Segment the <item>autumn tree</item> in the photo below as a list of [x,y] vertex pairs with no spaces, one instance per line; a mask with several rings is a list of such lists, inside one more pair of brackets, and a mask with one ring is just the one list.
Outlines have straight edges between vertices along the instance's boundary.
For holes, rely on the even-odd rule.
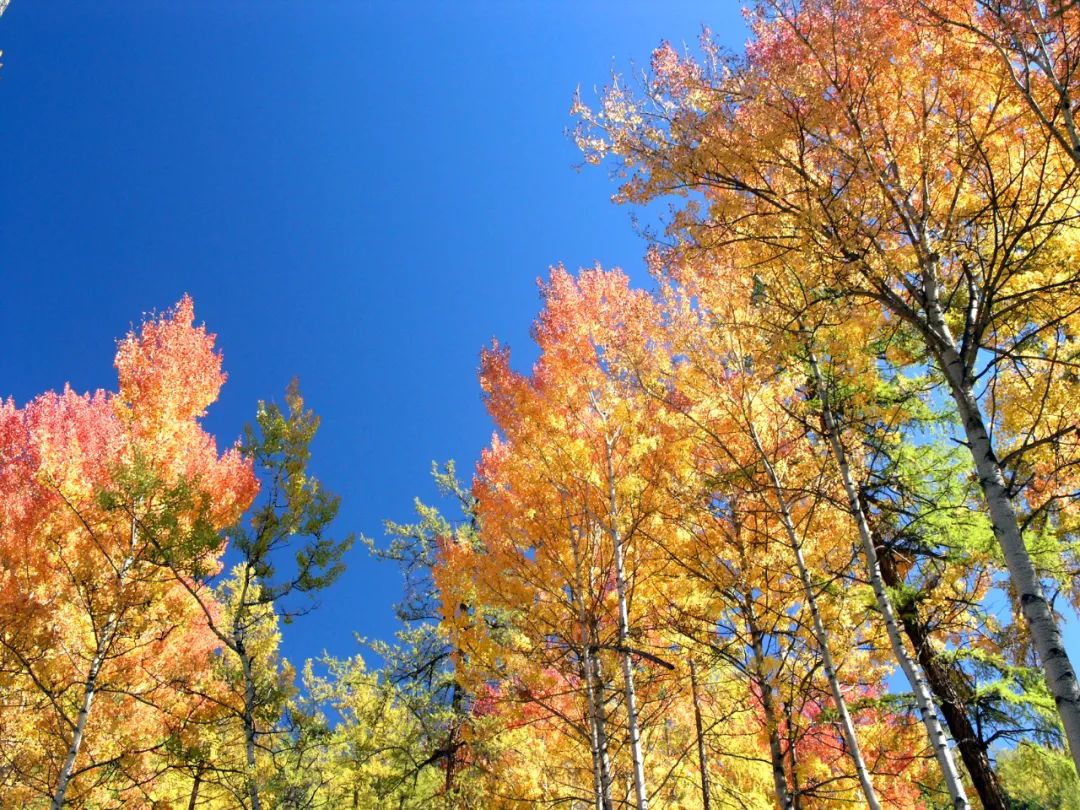
[[[940,26],[931,29],[911,21],[909,4],[864,0],[760,3],[752,19],[754,35],[743,62],[725,61],[707,40],[700,65],[664,46],[655,54],[645,102],[616,85],[595,114],[579,106],[586,123],[580,139],[593,160],[613,153],[631,174],[621,198],[641,202],[671,192],[700,194],[673,220],[672,235],[681,252],[709,251],[729,272],[755,276],[760,287],[775,290],[790,284],[783,262],[799,253],[811,308],[826,311],[842,298],[873,307],[880,330],[900,330],[910,337],[908,358],[892,357],[899,364],[932,364],[955,407],[958,438],[968,448],[1018,604],[1060,712],[1075,758],[1080,755],[1080,691],[1046,595],[1044,572],[1029,553],[1023,534],[1037,514],[1068,512],[1075,444],[1072,388],[1077,279],[1075,271],[1075,165],[1048,129],[1031,125],[1030,109],[991,51]],[[733,245],[741,246],[741,259],[730,261]]]
[[1031,742],[1025,742],[1003,753],[1000,757],[1002,775],[1013,807],[1023,810],[1054,807],[1063,810],[1074,810],[1080,806],[1080,781],[1070,760],[1058,752]]
[[[434,806],[444,779],[437,769],[421,766],[426,744],[423,718],[415,715],[385,672],[369,670],[360,655],[348,660],[327,659],[320,662],[308,662],[304,674],[304,702],[323,717],[327,732],[319,765],[324,771],[324,782],[318,793],[320,803],[334,807],[377,807],[418,808]],[[316,666],[326,673],[318,674]]]
[[[857,667],[871,673],[879,632],[850,605],[832,605],[832,582],[850,578],[856,529],[837,519],[834,504],[842,500],[840,482],[827,464],[821,465],[819,446],[804,416],[798,363],[786,365],[782,341],[759,328],[762,315],[752,284],[743,288],[686,280],[687,286],[666,285],[665,302],[670,367],[657,379],[638,378],[656,397],[665,399],[693,433],[700,486],[695,510],[693,541],[670,551],[673,563],[722,596],[702,618],[706,628],[720,615],[726,638],[711,640],[709,645],[746,675],[762,704],[779,805],[797,802],[803,786],[786,783],[785,773],[798,770],[786,763],[779,727],[781,723],[776,679],[789,665],[791,674],[821,671],[828,686],[863,792],[878,799],[843,692],[846,688],[835,659],[840,650],[868,645],[872,655]],[[866,691],[881,691],[880,684],[866,683]],[[781,662],[780,666],[765,667],[766,658]],[[804,691],[813,683],[804,679]]]
[[[535,697],[547,693],[546,709],[567,717],[560,691],[579,689],[584,700],[584,721],[571,720],[570,726],[590,747],[598,806],[609,807],[613,790],[612,719],[615,707],[625,724],[626,748],[637,807],[648,805],[640,684],[671,664],[651,651],[651,623],[642,620],[654,569],[644,537],[645,526],[659,521],[659,489],[649,477],[664,474],[661,456],[670,445],[658,439],[657,408],[605,363],[603,335],[619,334],[627,339],[653,319],[652,303],[646,295],[630,291],[625,276],[588,270],[577,280],[557,268],[544,288],[546,307],[534,330],[543,353],[530,378],[511,371],[506,351],[497,348],[484,354],[481,377],[492,414],[501,433],[480,463],[476,487],[482,546],[478,554],[454,546],[447,549],[446,569],[471,570],[476,595],[443,606],[449,617],[474,598],[480,605],[500,605],[511,617],[511,630],[495,629],[498,633],[520,633],[519,654],[529,656],[534,682],[527,687]],[[611,662],[621,671],[620,702],[612,705]],[[475,621],[472,627],[490,640],[490,629]],[[456,593],[448,580],[443,593]]]
[[966,38],[982,46],[999,60],[1000,71],[1013,83],[1020,99],[1027,106],[1035,121],[1051,135],[1061,149],[1076,163],[1080,165],[1080,133],[1076,121],[1077,84],[1080,68],[1080,12],[1075,3],[1064,0],[1041,2],[1034,0],[920,0],[911,11],[911,18],[922,25],[947,27],[948,35]]
[[[248,802],[251,773],[247,760],[243,702],[245,691],[245,670],[237,657],[220,648],[201,680],[190,687],[208,706],[192,724],[187,734],[166,750],[170,770],[149,795],[163,807],[239,807]],[[279,654],[282,637],[278,616],[270,609],[262,605],[260,621],[254,624],[245,639],[256,696],[255,725],[262,735],[256,751],[255,780],[269,792],[272,783],[282,781],[294,767],[295,729],[283,721],[298,697],[294,670]],[[243,585],[242,570],[237,566],[208,592],[201,595],[222,626],[229,624]]]
[[[220,454],[199,421],[225,379],[213,336],[194,324],[193,302],[185,296],[171,312],[150,319],[120,342],[116,359],[119,393],[46,393],[20,409],[9,401],[3,405],[0,530],[3,578],[0,593],[1,692],[4,697],[3,804],[48,800],[53,808],[115,795],[137,801],[160,774],[162,751],[200,708],[201,699],[186,688],[210,667],[216,643],[182,586],[204,571],[216,570],[222,546],[216,532],[233,522],[255,495],[256,483],[249,464],[235,448]],[[163,563],[171,554],[186,561],[171,572]]]

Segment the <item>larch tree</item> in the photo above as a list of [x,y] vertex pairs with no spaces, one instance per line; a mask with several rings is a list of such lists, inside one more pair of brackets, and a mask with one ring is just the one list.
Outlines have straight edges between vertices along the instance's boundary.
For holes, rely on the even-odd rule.
[[439,790],[430,794],[418,793],[416,798],[450,805],[455,801],[466,801],[475,791],[478,751],[468,750],[477,740],[471,727],[474,719],[471,706],[473,698],[457,672],[461,659],[441,623],[440,595],[433,576],[440,549],[450,543],[476,546],[479,526],[475,499],[465,484],[460,481],[453,460],[441,465],[433,463],[431,473],[437,489],[450,508],[446,517],[440,509],[415,499],[416,521],[407,524],[387,519],[384,525],[389,542],[383,545],[364,539],[372,554],[379,559],[397,564],[404,579],[404,596],[394,607],[401,625],[394,642],[372,641],[370,647],[383,663],[382,674],[394,695],[420,723],[406,768],[398,776],[405,782],[429,788],[435,783],[421,771],[436,769],[443,771]]
[[[242,726],[245,764],[244,803],[248,810],[261,810],[270,783],[259,764],[263,754],[275,759],[288,757],[292,747],[281,729],[283,700],[275,672],[267,670],[265,637],[276,632],[277,621],[287,622],[311,609],[319,591],[333,583],[345,569],[341,558],[354,542],[351,535],[338,539],[328,535],[329,525],[337,515],[340,499],[328,491],[309,473],[310,445],[320,421],[305,405],[295,381],[287,388],[285,410],[273,403],[259,403],[255,426],[248,426],[239,451],[264,482],[261,494],[242,521],[228,527],[228,544],[240,558],[224,592],[217,591],[208,577],[182,581],[193,604],[203,613],[208,628],[240,670],[234,684],[241,691],[229,705]],[[165,558],[174,571],[184,566],[184,558],[173,554]],[[219,598],[226,601],[228,609],[218,610]]]

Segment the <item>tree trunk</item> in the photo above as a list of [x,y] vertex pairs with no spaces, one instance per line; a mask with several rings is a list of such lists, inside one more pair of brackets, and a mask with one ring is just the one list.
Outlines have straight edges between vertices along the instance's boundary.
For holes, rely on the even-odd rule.
[[[606,726],[607,722],[606,705],[603,691],[604,684],[599,655],[592,655],[593,698],[595,702],[594,707],[601,782],[601,803],[603,810],[613,810],[613,780],[609,750],[609,740]],[[594,637],[594,641],[598,645],[594,628],[590,629]]]
[[865,799],[870,810],[882,810],[874,789],[840,685],[828,642],[828,635],[822,620],[810,575],[801,551],[801,545],[784,496],[782,485],[751,423],[749,427],[749,433],[772,485],[777,501],[778,511],[793,553],[807,606],[811,615],[813,633],[819,647],[824,671],[831,690],[841,729]]
[[244,679],[244,706],[242,718],[245,738],[246,772],[246,784],[248,796],[251,806],[250,810],[262,810],[257,781],[256,739],[255,713],[256,705],[255,685],[251,662],[242,642],[238,641],[237,646],[237,653],[241,660]]
[[569,532],[574,555],[575,579],[573,594],[577,606],[581,649],[582,675],[586,688],[587,711],[589,726],[590,749],[593,765],[594,789],[594,803],[598,810],[612,810],[610,768],[602,692],[602,684],[599,679],[599,670],[594,661],[599,654],[593,626],[589,621],[584,599],[585,589],[583,568],[574,530],[571,526]]
[[618,512],[613,464],[613,450],[612,443],[609,438],[606,443],[607,480],[608,488],[608,529],[613,547],[618,607],[618,633],[624,682],[628,729],[636,799],[635,810],[648,810],[648,797],[646,786],[631,655],[630,650],[629,623],[622,538],[617,525]]
[[84,687],[84,692],[68,752],[60,772],[51,803],[52,810],[61,810],[73,772],[75,762],[81,747],[89,714],[96,694],[98,676],[105,657],[104,647],[97,652],[91,662],[91,666]]
[[446,742],[446,772],[444,784],[445,793],[449,795],[453,788],[454,768],[457,756],[457,737],[458,731],[457,718],[461,711],[463,692],[456,678],[452,683],[451,704],[452,714]]
[[825,434],[840,473],[848,503],[848,509],[857,526],[869,578],[879,611],[885,624],[892,651],[911,687],[922,721],[941,771],[953,806],[957,810],[969,810],[970,806],[963,784],[928,686],[921,670],[908,654],[897,626],[894,609],[882,579],[873,538],[830,404],[829,392],[812,348],[807,345],[809,361],[815,380]]
[[[932,645],[929,632],[913,605],[898,609],[898,616],[933,692],[984,810],[1006,810],[1007,804],[997,776],[991,765],[987,747],[976,732],[967,711],[967,697],[961,696],[959,687],[963,684],[963,676],[937,654]],[[888,550],[882,548],[879,556],[882,578],[889,588],[898,588],[903,584]]]
[[583,648],[581,666],[581,677],[586,686],[586,707],[589,736],[590,751],[593,774],[593,804],[597,810],[605,810],[603,803],[603,777],[601,769],[601,765],[598,730],[596,721],[595,700],[592,678],[592,658],[588,650],[590,641],[585,634],[585,628],[581,627]]
[[765,675],[764,652],[761,640],[762,634],[757,625],[753,609],[748,597],[745,597],[743,606],[745,619],[750,636],[753,665],[752,677],[758,687],[764,716],[769,745],[771,766],[775,795],[779,810],[791,810],[792,805],[787,783],[783,752],[779,735],[779,725],[773,700],[773,686]]
[[784,712],[788,736],[788,754],[790,762],[791,784],[791,804],[792,810],[802,810],[803,806],[802,793],[798,770],[799,762],[797,754],[796,735],[792,718],[792,708],[790,702],[784,701]]
[[198,800],[198,796],[201,784],[202,774],[201,767],[195,774],[192,789],[189,800],[188,806],[188,810],[195,810]]
[[593,768],[594,794],[594,803],[598,810],[611,810],[610,791],[610,776],[608,767],[606,731],[601,720],[601,711],[598,701],[594,670],[594,652],[595,648],[590,632],[583,624],[581,628],[582,636],[582,650],[581,675],[586,687],[586,707],[589,732],[590,750]]
[[711,810],[711,804],[708,773],[708,764],[705,747],[703,721],[700,705],[695,659],[691,656],[689,660],[689,666],[696,733],[702,797],[702,810]]
[[932,349],[949,384],[951,394],[957,406],[969,450],[974,461],[980,486],[988,508],[994,533],[1003,553],[1010,579],[1040,658],[1048,688],[1054,699],[1063,724],[1073,762],[1080,771],[1080,686],[1040,580],[1024,542],[1018,519],[1006,486],[1003,471],[994,451],[985,420],[941,309],[933,279],[927,274],[926,290],[928,326],[936,339]]
[[[84,686],[84,693],[68,752],[58,778],[51,803],[51,810],[58,810],[62,808],[85,733],[86,726],[98,686],[97,681],[102,667],[112,645],[121,620],[121,609],[115,606],[107,619],[100,635],[97,649],[91,663]],[[131,523],[128,552],[117,574],[118,592],[122,592],[126,577],[134,561],[137,538],[137,524],[133,515]]]

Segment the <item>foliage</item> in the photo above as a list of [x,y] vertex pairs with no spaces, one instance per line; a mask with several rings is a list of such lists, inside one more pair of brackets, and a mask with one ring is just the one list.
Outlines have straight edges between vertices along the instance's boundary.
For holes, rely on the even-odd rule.
[[1080,805],[1080,780],[1070,759],[1059,750],[1050,749],[1031,742],[1023,742],[1016,747],[1001,753],[998,760],[1003,782],[1014,805],[1019,810],[1042,810],[1052,808],[1060,810],[1076,810]]
[[[386,522],[387,544],[365,543],[405,577],[396,638],[363,642],[364,655],[292,665],[281,656],[282,636],[340,576],[353,538],[332,533],[340,502],[309,470],[318,421],[293,382],[280,405],[262,402],[239,444],[221,453],[200,422],[225,380],[213,335],[196,325],[189,297],[118,343],[116,393],[45,393],[24,406],[0,403],[0,804],[33,808],[517,808],[920,807],[1076,807],[1080,688],[1060,634],[1062,617],[1080,606],[1080,373],[1080,134],[1074,120],[1080,60],[1080,11],[1075,3],[972,0],[760,0],[747,12],[753,34],[743,56],[724,55],[707,31],[695,56],[661,44],[638,88],[618,78],[593,106],[576,99],[577,140],[589,162],[614,165],[626,204],[676,197],[665,240],[648,249],[655,290],[636,289],[620,270],[552,268],[533,330],[539,359],[521,372],[497,341],[480,355],[480,386],[495,430],[468,484],[450,463],[432,471],[449,511],[416,500],[414,523]],[[222,576],[226,548],[237,562]]]

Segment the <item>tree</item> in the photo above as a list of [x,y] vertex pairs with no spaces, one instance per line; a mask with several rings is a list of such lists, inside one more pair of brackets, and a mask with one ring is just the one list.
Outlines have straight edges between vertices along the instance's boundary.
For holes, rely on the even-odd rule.
[[[202,681],[192,686],[192,691],[201,696],[207,707],[183,738],[167,750],[169,774],[151,795],[155,801],[179,807],[242,807],[249,801],[250,783],[253,779],[263,792],[270,792],[280,799],[273,787],[296,768],[297,728],[284,722],[297,700],[294,670],[280,655],[281,633],[278,617],[270,605],[257,606],[258,621],[252,621],[244,638],[254,696],[253,724],[260,736],[255,753],[254,777],[247,759],[247,725],[245,721],[247,675],[240,659],[221,645]],[[221,626],[229,627],[244,589],[243,567],[237,566],[209,592],[201,595]],[[197,608],[187,593],[188,602]],[[205,615],[198,616],[205,624]]]
[[[207,579],[181,582],[204,615],[207,626],[239,667],[239,701],[229,707],[242,724],[245,756],[245,800],[250,810],[261,810],[265,781],[259,774],[260,750],[273,757],[284,754],[271,743],[286,741],[279,728],[282,698],[273,669],[268,670],[259,639],[266,638],[279,618],[287,623],[310,608],[319,591],[333,583],[345,569],[341,559],[353,542],[352,535],[339,540],[327,536],[327,528],[337,515],[340,498],[326,491],[307,471],[311,444],[320,420],[305,406],[295,381],[286,391],[286,411],[272,403],[259,403],[255,427],[247,427],[240,451],[252,463],[266,484],[258,503],[251,508],[247,526],[235,523],[228,531],[229,542],[241,559],[224,593],[228,610],[217,612],[217,598]],[[174,572],[186,563],[176,554],[166,557]],[[292,567],[281,568],[281,556],[291,551]]]
[[[697,577],[712,569],[704,580],[722,584],[740,618],[729,636],[733,642],[746,626],[743,642],[724,651],[738,664],[738,649],[749,649],[751,659],[745,669],[762,701],[779,805],[798,802],[799,789],[787,785],[772,676],[765,664],[765,645],[776,644],[782,661],[800,646],[783,637],[784,626],[802,612],[793,636],[808,635],[812,641],[808,652],[821,666],[856,775],[868,804],[879,801],[844,694],[845,686],[833,653],[849,644],[873,643],[875,632],[867,627],[850,639],[843,632],[852,625],[852,606],[831,606],[830,582],[847,576],[851,560],[850,537],[831,505],[842,501],[841,481],[820,460],[820,445],[806,424],[798,382],[799,366],[777,356],[784,351],[759,326],[763,316],[748,289],[742,294],[728,286],[703,284],[681,290],[669,289],[665,303],[672,361],[666,376],[648,383],[657,398],[665,398],[694,431],[705,485],[700,521],[711,527],[713,533],[695,537],[721,564],[702,564],[702,550],[682,547],[671,555]],[[797,571],[797,591],[784,595],[785,574]],[[804,659],[794,658],[793,672],[812,665]],[[779,557],[775,542],[782,537]]]
[[1013,806],[1021,810],[1040,810],[1052,808],[1063,810],[1076,810],[1080,805],[1080,782],[1077,778],[1076,771],[1068,757],[1060,752],[1029,742],[1025,742],[1012,749],[1003,752],[999,758],[1002,776]]
[[1075,273],[1075,165],[1045,128],[1033,125],[1013,80],[1002,73],[997,55],[974,42],[911,22],[909,5],[873,0],[777,1],[760,4],[753,17],[754,39],[742,64],[725,63],[707,41],[705,66],[680,58],[668,45],[655,52],[647,102],[638,104],[620,85],[611,90],[598,114],[578,107],[585,120],[580,139],[594,161],[613,153],[633,175],[622,189],[623,200],[641,201],[690,188],[702,195],[674,218],[672,232],[679,253],[709,253],[723,272],[752,275],[770,292],[790,286],[784,264],[791,254],[803,256],[804,282],[812,309],[829,311],[839,298],[873,306],[879,332],[904,331],[916,352],[901,363],[933,365],[956,409],[959,438],[970,452],[985,505],[1009,572],[1010,583],[1059,709],[1074,756],[1080,759],[1080,688],[1046,595],[1042,574],[1024,539],[1033,516],[1068,500],[1076,449],[1073,407],[1074,328],[1080,279]]
[[416,523],[385,522],[389,543],[381,548],[371,541],[365,541],[374,556],[398,564],[404,579],[404,597],[394,608],[404,627],[396,635],[395,643],[371,642],[372,651],[383,661],[382,675],[395,697],[419,723],[423,732],[413,745],[414,762],[399,775],[403,782],[430,785],[417,771],[439,766],[445,769],[440,800],[452,803],[456,794],[464,802],[473,792],[474,770],[470,765],[469,744],[472,698],[459,676],[460,652],[455,649],[445,628],[440,625],[441,603],[433,572],[440,548],[451,542],[477,545],[478,520],[475,499],[458,478],[453,460],[441,466],[433,463],[431,473],[440,495],[450,500],[450,508],[460,515],[454,522],[444,517],[440,510],[416,499]]
[[[204,702],[188,688],[211,666],[215,643],[183,589],[201,571],[215,569],[221,549],[216,531],[233,522],[254,496],[256,485],[251,468],[235,448],[221,454],[198,422],[225,380],[213,336],[195,325],[192,301],[185,296],[172,311],[148,321],[118,344],[119,393],[78,396],[70,390],[42,395],[20,410],[9,401],[3,405],[0,454],[0,552],[4,574],[0,583],[0,692],[5,698],[3,804],[26,803],[45,796],[54,809],[72,801],[93,802],[105,794],[140,797],[161,773],[162,752],[200,710]],[[165,553],[186,561],[171,572],[162,565]]]
[[322,799],[332,807],[376,807],[419,808],[435,806],[445,779],[434,769],[425,767],[423,761],[428,755],[428,740],[423,717],[412,712],[412,703],[383,673],[368,670],[362,658],[358,656],[344,661],[325,659],[326,676],[318,676],[310,661],[304,673],[306,700],[330,717],[331,729],[326,740],[325,768],[328,772],[327,784]]
[[[671,668],[671,664],[648,650],[652,640],[648,621],[634,627],[648,602],[654,562],[645,539],[646,526],[658,523],[661,490],[649,476],[664,473],[660,458],[671,446],[659,440],[658,406],[634,392],[632,382],[607,365],[603,350],[614,334],[633,341],[634,332],[655,320],[651,300],[630,290],[625,276],[586,270],[577,281],[558,268],[544,287],[545,309],[534,330],[543,355],[530,378],[512,372],[507,352],[497,347],[483,356],[481,378],[493,418],[505,438],[496,438],[479,465],[475,491],[480,522],[481,550],[448,546],[443,587],[445,615],[462,619],[460,649],[468,649],[477,665],[497,634],[516,644],[521,669],[504,673],[520,681],[515,687],[565,721],[590,746],[596,806],[611,807],[613,786],[611,707],[604,659],[614,654],[622,676],[621,707],[636,807],[648,806],[640,684],[646,667]],[[563,704],[567,690],[577,691],[585,703],[580,724]],[[477,611],[493,608],[506,612],[508,627],[491,628]],[[485,656],[497,668],[505,653]],[[458,606],[473,606],[464,616]]]
[[1015,86],[1020,98],[1038,122],[1074,162],[1080,163],[1080,133],[1075,120],[1076,84],[1080,67],[1080,15],[1075,4],[1061,0],[1042,2],[1030,0],[935,0],[917,3],[914,19],[923,24],[945,24],[953,36],[965,36],[973,39],[1000,59],[999,67]]

